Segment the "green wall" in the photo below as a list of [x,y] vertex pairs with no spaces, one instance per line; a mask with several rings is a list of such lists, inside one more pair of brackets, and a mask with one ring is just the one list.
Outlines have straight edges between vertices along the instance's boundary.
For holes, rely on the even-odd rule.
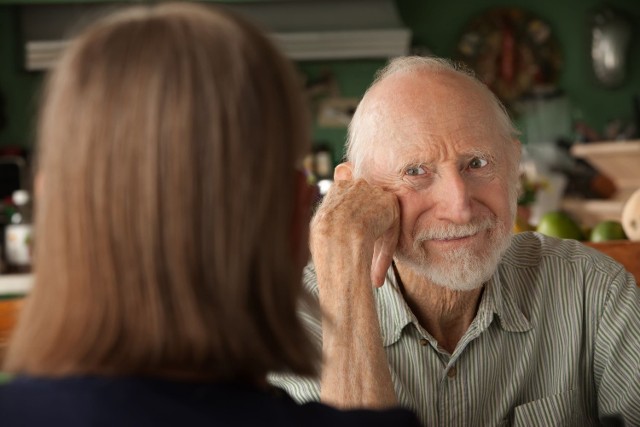
[[22,52],[21,43],[18,37],[18,15],[16,6],[6,5],[0,5],[0,90],[4,99],[4,108],[7,119],[6,127],[0,131],[0,146],[15,145],[29,148],[34,138],[33,125],[32,121],[37,107],[37,95],[41,79],[42,73],[36,73],[26,72],[22,66]]
[[[341,96],[348,97],[361,97],[371,82],[376,71],[380,68],[385,65],[386,60],[343,60],[341,61],[316,61],[300,62],[298,65],[299,70],[306,75],[308,79],[315,79],[327,70],[330,70],[336,78]],[[343,154],[343,147],[346,136],[346,128],[334,128],[320,127],[316,125],[314,128],[314,139],[317,144],[325,144],[331,146],[334,162],[338,164]]]
[[[490,8],[504,6],[521,7],[535,14],[550,24],[560,45],[564,60],[564,67],[560,77],[559,86],[568,95],[572,115],[582,118],[596,130],[602,132],[607,121],[616,118],[630,120],[632,115],[632,96],[640,93],[640,0],[612,0],[606,3],[625,13],[635,30],[628,54],[627,75],[625,83],[616,89],[607,89],[598,83],[592,71],[590,59],[590,26],[593,12],[605,3],[597,0],[395,0],[402,21],[413,31],[413,45],[426,47],[437,56],[454,57],[458,39],[470,19]],[[326,63],[300,64],[303,71],[315,75],[320,69],[331,68],[337,76],[345,96],[360,96],[372,79],[378,65],[383,65],[384,61],[335,61]],[[334,148],[334,158],[337,162],[342,154],[342,146],[347,132],[343,129],[322,129],[315,127],[316,140],[330,143]],[[526,135],[522,135],[526,143]]]
[[559,85],[567,94],[575,114],[579,114],[597,130],[601,131],[608,120],[614,118],[630,118],[632,111],[632,96],[636,94],[640,95],[640,0],[611,0],[606,3],[620,11],[624,11],[635,30],[628,54],[627,80],[625,84],[615,89],[606,89],[599,85],[592,72],[590,60],[590,25],[593,11],[605,3],[599,0],[431,0],[396,0],[399,12],[403,20],[413,31],[415,43],[429,47],[436,56],[452,56],[455,52],[456,44],[467,22],[473,17],[492,7],[503,6],[523,7],[549,23],[560,45],[564,58],[564,68],[561,75]]
[[[559,84],[568,94],[574,112],[579,112],[596,130],[601,130],[607,120],[616,117],[628,118],[631,114],[631,95],[640,92],[640,0],[612,0],[608,3],[627,12],[636,29],[629,54],[628,75],[627,81],[622,87],[612,90],[601,87],[593,77],[589,57],[589,28],[591,12],[603,2],[593,0],[396,0],[400,17],[414,32],[414,44],[426,46],[435,54],[441,56],[450,56],[454,54],[457,40],[469,19],[486,9],[496,6],[513,6],[525,8],[538,15],[550,24],[562,48],[565,63]],[[17,21],[17,6],[0,5],[0,89],[5,97],[8,120],[8,127],[0,132],[0,145],[13,145],[30,146],[33,140],[33,119],[42,73],[29,73],[22,69],[21,42],[18,38]],[[361,96],[378,68],[385,63],[381,60],[354,60],[352,61],[304,62],[299,64],[300,70],[312,78],[329,69],[336,75],[341,92],[345,96]],[[329,143],[334,149],[334,160],[338,161],[342,154],[342,146],[345,136],[345,129],[329,129],[315,127],[314,132],[316,141]]]

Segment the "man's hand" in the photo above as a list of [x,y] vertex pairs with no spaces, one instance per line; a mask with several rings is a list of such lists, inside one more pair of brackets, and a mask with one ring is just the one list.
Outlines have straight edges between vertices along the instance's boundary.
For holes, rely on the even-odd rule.
[[398,240],[399,232],[399,207],[397,199],[393,193],[385,191],[380,187],[372,185],[361,179],[353,180],[350,163],[342,163],[336,169],[335,176],[336,180],[313,219],[311,226],[311,249],[315,261],[322,256],[323,250],[331,249],[336,243],[344,245],[358,244],[367,254],[371,249],[371,280],[374,286],[383,286],[386,273],[391,264]]
[[323,401],[344,408],[360,407],[383,408],[397,405],[387,359],[384,351],[373,294],[372,280],[377,287],[382,284],[397,244],[399,232],[399,206],[395,195],[360,179],[352,180],[348,165],[342,164],[336,171],[336,180],[313,219],[311,227],[311,249],[318,280],[320,302],[323,313],[323,352],[324,360],[321,381],[321,397]]

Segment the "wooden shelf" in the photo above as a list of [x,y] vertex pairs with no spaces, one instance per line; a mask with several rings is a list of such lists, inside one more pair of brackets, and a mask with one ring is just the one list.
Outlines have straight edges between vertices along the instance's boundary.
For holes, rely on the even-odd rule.
[[584,227],[593,227],[599,222],[607,220],[620,221],[624,204],[622,200],[607,200],[585,199],[563,199],[559,208],[568,213]]
[[0,298],[12,296],[16,296],[26,295],[32,287],[33,276],[29,274],[10,274],[8,275],[0,275]]
[[9,340],[17,322],[19,315],[24,303],[24,298],[16,298],[9,300],[0,300],[0,361],[2,360]]
[[612,155],[623,154],[636,153],[640,154],[640,140],[630,140],[628,141],[607,141],[588,143],[582,143],[573,145],[571,150],[573,155],[579,157],[589,157],[596,154]]
[[618,141],[577,144],[573,145],[571,149],[571,154],[575,157],[581,158],[587,161],[600,172],[611,178],[618,188],[616,199],[621,200],[625,200],[635,189],[640,188],[640,140],[634,140],[630,141]]
[[582,225],[590,227],[603,220],[611,220],[620,221],[624,204],[633,192],[640,187],[640,140],[632,140],[628,141],[609,141],[590,143],[576,144],[571,147],[571,154],[575,157],[583,159],[589,163],[601,173],[610,178],[614,183],[617,189],[613,198],[608,200],[572,199],[563,200],[561,207],[577,219]]

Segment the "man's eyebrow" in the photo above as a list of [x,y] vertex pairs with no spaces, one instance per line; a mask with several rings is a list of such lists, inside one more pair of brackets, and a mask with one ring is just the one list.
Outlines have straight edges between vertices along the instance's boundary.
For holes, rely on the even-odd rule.
[[[418,154],[410,160],[403,160],[399,163],[394,162],[397,159],[390,160],[389,169],[393,173],[400,176],[403,175],[407,168],[411,167],[422,166],[428,169],[434,169],[437,161],[432,160]],[[494,153],[494,150],[472,148],[462,152],[457,155],[458,161],[466,161],[471,159],[477,157],[493,162],[498,158],[498,155]]]
[[496,159],[496,155],[490,150],[472,149],[460,154],[459,158],[463,159],[467,159],[477,157],[493,161]]

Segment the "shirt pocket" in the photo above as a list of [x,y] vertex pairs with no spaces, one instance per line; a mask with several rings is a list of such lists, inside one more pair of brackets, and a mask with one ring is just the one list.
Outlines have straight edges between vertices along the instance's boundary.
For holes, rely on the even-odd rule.
[[516,427],[523,426],[533,427],[536,426],[573,426],[577,425],[575,410],[574,390],[570,390],[543,398],[518,406],[514,409],[512,426]]

